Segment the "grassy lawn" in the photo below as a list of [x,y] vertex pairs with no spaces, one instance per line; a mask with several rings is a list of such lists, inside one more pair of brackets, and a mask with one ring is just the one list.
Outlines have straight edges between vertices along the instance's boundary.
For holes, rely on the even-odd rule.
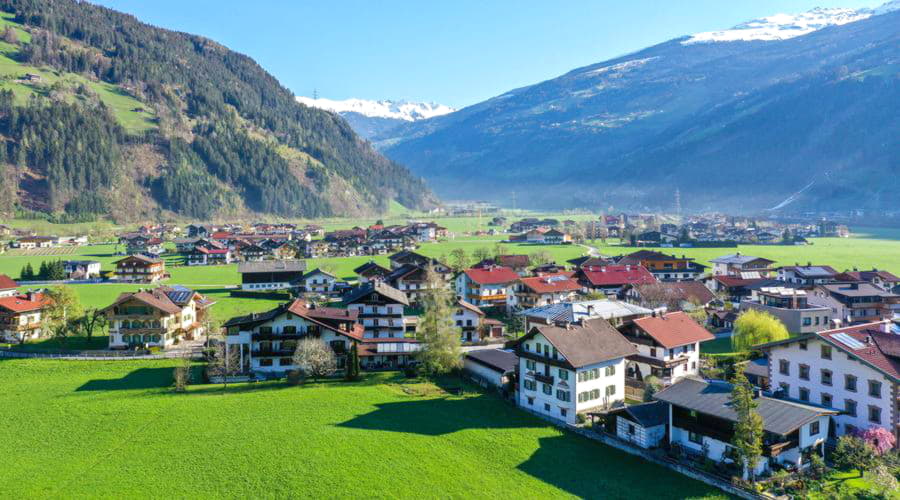
[[701,353],[705,354],[722,355],[731,355],[735,354],[732,348],[731,339],[729,338],[721,338],[703,342],[701,345]]
[[725,498],[718,490],[576,435],[566,434],[488,395],[472,392],[463,396],[449,396],[431,384],[405,381],[393,374],[371,375],[353,384],[336,381],[294,388],[275,382],[236,385],[223,394],[218,386],[193,386],[187,394],[171,393],[172,363],[162,361],[74,362],[43,360],[0,360],[0,418],[9,424],[0,427],[0,438],[5,444],[0,464],[4,472],[0,496],[11,498],[36,497],[141,497],[146,496],[208,498],[304,497],[309,498],[363,497],[524,498]]

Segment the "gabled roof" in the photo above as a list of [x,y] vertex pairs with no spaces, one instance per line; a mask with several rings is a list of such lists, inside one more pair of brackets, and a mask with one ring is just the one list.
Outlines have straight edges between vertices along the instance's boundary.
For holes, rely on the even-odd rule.
[[408,278],[412,275],[417,274],[424,280],[427,273],[426,269],[423,268],[414,264],[404,264],[384,276],[384,282],[393,283],[397,280]]
[[163,259],[151,257],[143,254],[134,254],[115,261],[114,264],[118,264],[132,259],[138,260],[144,262],[148,264],[162,263]]
[[521,313],[524,317],[539,318],[552,322],[557,321],[574,322],[582,316],[593,317],[600,317],[605,319],[620,318],[628,316],[650,315],[652,310],[626,302],[614,300],[593,300],[588,301],[561,303],[545,305],[526,310]]
[[765,258],[739,254],[741,253],[736,253],[723,256],[710,260],[711,263],[724,264],[731,264],[738,265],[747,264],[756,261],[763,261],[770,264],[775,262]]
[[23,294],[0,298],[0,310],[6,310],[15,313],[29,312],[39,310],[50,304],[52,300],[49,295],[41,292],[33,292],[30,300],[28,294]]
[[18,284],[8,276],[4,274],[0,274],[0,290],[7,290],[17,288]]
[[355,303],[371,293],[375,293],[390,301],[407,306],[409,305],[408,299],[405,293],[380,281],[370,281],[351,290],[344,298],[343,302],[345,305]]
[[[289,312],[321,327],[328,329],[337,334],[345,336],[355,340],[363,341],[364,327],[360,324],[355,324],[350,332],[328,323],[328,320],[339,320],[343,322],[356,320],[357,313],[335,308],[325,308],[311,307],[302,299],[296,299],[291,302],[282,304],[275,308],[268,311],[241,316],[231,318],[222,325],[226,328],[236,326],[251,328],[258,326]],[[368,341],[373,339],[365,339]]]
[[825,290],[832,294],[850,297],[868,297],[872,296],[887,297],[896,297],[894,293],[887,292],[869,283],[864,282],[860,283],[834,283],[819,285],[820,288]]
[[523,278],[520,279],[520,283],[535,293],[539,294],[563,292],[578,291],[581,287],[578,282],[565,275],[546,275],[546,276]]
[[487,258],[471,267],[476,268],[482,268],[496,265],[497,266],[509,267],[515,269],[519,269],[527,267],[529,265],[530,259],[528,255],[499,255],[494,258]]
[[476,363],[487,367],[497,372],[506,373],[515,371],[518,362],[518,358],[515,352],[508,350],[488,348],[489,349],[480,349],[469,351],[465,354],[466,358]]
[[503,284],[515,282],[519,279],[519,275],[511,268],[499,266],[492,266],[484,268],[471,268],[464,271],[467,277],[472,281],[478,284],[483,285]]
[[717,281],[722,285],[728,288],[735,288],[751,286],[761,282],[766,282],[771,281],[766,278],[757,278],[749,279],[733,276],[718,275],[711,278],[716,281]]
[[478,307],[466,301],[459,299],[458,301],[458,305],[463,308],[471,311],[480,316],[485,316],[485,313]]
[[668,255],[661,252],[650,250],[640,250],[621,257],[619,261],[620,263],[624,261],[638,263],[641,261],[646,261],[655,260],[659,261],[678,260],[682,260],[691,261],[695,259],[683,257],[680,258],[673,255]]
[[390,270],[378,264],[373,261],[370,261],[357,267],[352,271],[358,275],[367,277],[377,275],[386,275],[390,273]]
[[277,272],[302,272],[306,270],[306,262],[303,260],[270,260],[266,261],[257,261],[243,262],[238,265],[238,273],[254,273]]
[[338,278],[333,274],[323,270],[319,268],[316,268],[304,274],[301,279],[305,280],[315,275],[319,274],[327,276],[336,279]]
[[125,302],[131,300],[136,300],[168,314],[175,314],[181,311],[182,307],[178,305],[173,301],[162,287],[156,289],[143,291],[121,293],[117,299],[109,306],[104,310],[108,310]]
[[550,342],[565,359],[567,364],[576,368],[637,354],[637,349],[603,318],[597,318],[566,326],[546,325],[533,327],[531,331],[519,340],[519,347],[526,340],[540,334]]
[[635,422],[645,428],[654,427],[665,424],[668,420],[668,405],[660,400],[646,403],[634,405],[630,405],[610,411],[609,414],[624,414],[626,418]]
[[[733,385],[718,381],[710,382],[686,377],[653,395],[655,399],[677,406],[734,422],[737,420],[737,415],[730,402]],[[762,395],[755,398],[758,405],[756,410],[763,420],[764,430],[778,435],[785,436],[824,415],[835,415],[839,412],[821,407]]]
[[639,318],[634,320],[634,324],[642,331],[649,335],[665,348],[669,349],[680,346],[715,339],[714,335],[701,326],[684,312],[679,311],[661,315]]
[[695,302],[702,304],[706,304],[716,299],[716,295],[702,283],[695,281],[685,281],[683,282],[663,282],[652,284],[640,284],[634,285],[634,288],[639,294],[659,292],[668,299]]
[[642,266],[637,265],[633,266],[629,265],[609,265],[597,267],[581,267],[581,273],[592,286],[622,286],[628,284],[642,284],[657,283],[656,279],[647,269]]

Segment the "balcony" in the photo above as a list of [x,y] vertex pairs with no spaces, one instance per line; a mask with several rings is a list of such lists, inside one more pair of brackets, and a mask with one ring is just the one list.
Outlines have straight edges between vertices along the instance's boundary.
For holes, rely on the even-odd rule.
[[767,457],[776,457],[782,453],[793,448],[799,447],[799,441],[792,439],[791,440],[773,443],[764,444],[763,449],[763,455]]
[[292,357],[294,353],[294,350],[276,349],[258,349],[251,351],[251,355],[257,357]]
[[534,377],[536,381],[552,385],[554,384],[554,377],[552,376],[546,375],[539,373],[534,373]]

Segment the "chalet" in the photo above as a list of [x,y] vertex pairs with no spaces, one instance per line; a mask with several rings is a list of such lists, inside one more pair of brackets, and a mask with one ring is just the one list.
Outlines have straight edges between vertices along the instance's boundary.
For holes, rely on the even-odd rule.
[[338,279],[335,275],[321,269],[317,268],[303,275],[299,283],[304,291],[323,294],[330,294],[335,292]]
[[390,274],[391,270],[377,264],[373,261],[370,261],[352,270],[354,273],[359,276],[359,280],[362,284],[372,280],[381,279],[386,275]]
[[291,288],[293,284],[302,278],[306,269],[306,263],[302,260],[274,260],[270,261],[243,262],[238,265],[238,271],[241,275],[241,290],[277,290]]
[[464,342],[478,342],[484,340],[501,338],[504,333],[504,328],[503,323],[486,317],[485,313],[479,308],[463,300],[459,300],[452,318],[455,324],[461,331],[461,340]]
[[774,316],[780,320],[790,333],[811,333],[828,328],[832,317],[832,311],[831,307],[811,305],[808,301],[808,294],[806,290],[781,286],[763,287],[751,292],[751,297],[742,301],[740,307],[741,311],[752,310],[762,311]]
[[207,226],[195,224],[191,224],[187,226],[187,238],[203,238],[207,237],[212,234],[215,230],[215,228]]
[[406,329],[406,323],[404,308],[410,306],[406,294],[380,281],[375,280],[359,286],[351,291],[344,298],[343,303],[348,309],[355,311],[364,330],[364,337],[368,339],[389,338],[404,338]]
[[625,325],[637,318],[650,315],[654,311],[639,306],[615,300],[593,300],[589,301],[570,302],[548,305],[525,310],[520,313],[525,319],[525,331],[529,331],[535,326],[553,324],[558,321],[573,323],[583,320],[601,318],[606,320],[615,327]]
[[657,279],[646,269],[639,265],[604,265],[598,266],[580,267],[575,276],[586,289],[611,295],[618,295],[625,285],[648,284],[656,283]]
[[48,294],[41,292],[30,292],[26,293],[0,296],[0,335],[5,341],[23,343],[28,340],[39,338],[44,335],[44,324],[43,311],[51,304],[52,300]]
[[567,274],[555,274],[536,277],[520,278],[515,287],[516,303],[521,307],[530,308],[573,300],[581,289],[581,285]]
[[[425,294],[429,290],[426,269],[413,264],[404,264],[381,278],[383,282],[404,293],[407,297],[410,306],[417,307],[421,304]],[[440,284],[443,286],[443,279]]]
[[508,308],[516,304],[516,297],[514,293],[514,287],[520,276],[512,269],[500,266],[492,266],[485,268],[471,268],[464,271],[455,277],[455,284],[456,294],[468,302],[479,307],[501,307]]
[[835,418],[835,435],[839,436],[876,426],[885,428],[897,437],[895,447],[900,448],[900,412],[896,411],[897,396],[900,391],[900,335],[891,331],[890,322],[877,322],[810,333],[758,346],[767,355],[769,380],[772,388],[784,397],[817,404],[840,412]]
[[577,414],[621,404],[624,398],[624,375],[626,358],[636,353],[635,348],[604,319],[592,319],[575,324],[561,323],[534,327],[516,342],[516,353],[519,358],[518,405],[531,411],[572,424],[577,423]]
[[434,267],[435,271],[444,276],[448,275],[452,272],[450,268],[436,259],[424,256],[415,252],[405,250],[394,254],[388,257],[391,269],[395,270],[405,265],[410,264],[420,267],[425,268],[430,265]]
[[116,269],[115,273],[117,281],[132,283],[154,283],[168,277],[165,271],[165,263],[162,259],[140,254],[136,254],[124,258],[114,262]]
[[101,273],[101,263],[97,261],[83,260],[70,260],[63,263],[65,273],[68,279],[82,280],[89,279],[99,278]]
[[734,302],[739,302],[744,298],[752,295],[751,288],[755,286],[776,286],[785,284],[779,281],[765,278],[743,278],[735,276],[719,275],[706,277],[702,281],[706,287],[715,293],[722,295],[728,300]]
[[124,241],[126,248],[125,252],[130,255],[139,254],[158,256],[164,252],[164,241],[157,237],[153,237],[142,235],[138,235],[129,238]]
[[552,274],[568,273],[570,276],[574,276],[574,271],[567,271],[565,266],[554,263],[547,263],[535,267],[530,270],[531,276],[540,276]]
[[272,251],[257,244],[250,244],[239,249],[239,253],[243,261],[260,261],[272,255]]
[[168,348],[183,340],[198,340],[206,332],[204,324],[209,309],[215,302],[192,290],[179,286],[173,287],[161,286],[154,289],[123,293],[109,306],[103,310],[109,322],[109,349],[123,349],[139,347],[153,347]]
[[838,272],[830,266],[814,266],[808,263],[806,266],[785,266],[777,269],[777,275],[778,280],[788,283],[811,287],[816,285],[828,283],[833,281]]
[[835,276],[836,281],[868,283],[884,291],[895,293],[900,293],[900,278],[890,272],[876,269],[868,271],[859,271],[855,269],[852,271],[846,271]]
[[494,258],[485,259],[473,266],[475,268],[483,268],[493,266],[499,266],[511,268],[521,276],[526,276],[528,273],[528,267],[530,264],[530,259],[528,255],[499,255]]
[[328,242],[321,240],[314,240],[301,245],[301,251],[306,258],[315,259],[329,256],[331,248]]
[[692,310],[698,308],[704,308],[716,299],[716,295],[701,282],[693,281],[683,281],[681,282],[664,282],[645,284],[626,285],[622,290],[622,295],[629,301],[646,307],[653,308],[665,307],[671,311],[682,310]]
[[[743,255],[739,251],[738,253],[722,256],[709,261],[713,265],[712,274],[716,276],[733,276],[749,278],[752,277],[765,277],[767,276],[774,261],[765,258]],[[752,276],[745,273],[758,273]]]
[[226,248],[219,249],[219,248],[210,249],[203,246],[197,246],[187,255],[186,264],[190,266],[204,265],[221,265],[233,263],[233,257],[230,249]]
[[8,276],[4,274],[0,274],[0,298],[4,297],[8,297],[13,296],[18,294],[17,290],[18,284]]
[[12,246],[15,248],[27,249],[46,248],[50,248],[56,246],[58,241],[57,237],[47,236],[27,236],[16,239]]
[[[730,403],[733,385],[719,381],[708,382],[692,378],[685,378],[655,394],[654,398],[669,405],[668,420],[670,424],[668,435],[669,445],[674,445],[689,453],[699,455],[705,454],[711,460],[722,463],[732,462],[731,444],[738,415]],[[762,418],[764,431],[763,442],[763,456],[754,472],[758,476],[772,470],[772,466],[777,463],[784,467],[801,469],[808,465],[809,453],[816,453],[824,457],[824,444],[828,436],[831,419],[840,412],[806,403],[775,398],[758,391],[753,395],[757,406],[756,411]]]
[[632,324],[622,328],[626,339],[634,344],[637,352],[628,358],[626,376],[630,380],[641,382],[648,376],[654,376],[664,385],[669,385],[686,376],[699,374],[699,362],[700,344],[716,338],[685,313],[680,311],[634,319]]
[[687,281],[696,279],[707,267],[695,262],[693,258],[679,257],[649,250],[642,250],[616,258],[616,265],[642,266],[660,281]]
[[900,313],[900,296],[883,290],[868,283],[830,283],[816,286],[807,297],[809,304],[832,309],[832,317],[848,324],[855,323],[866,323],[892,318],[895,314]]
[[518,365],[518,359],[514,351],[503,349],[481,349],[467,352],[464,357],[463,369],[474,379],[484,385],[503,388],[514,378],[514,374]]

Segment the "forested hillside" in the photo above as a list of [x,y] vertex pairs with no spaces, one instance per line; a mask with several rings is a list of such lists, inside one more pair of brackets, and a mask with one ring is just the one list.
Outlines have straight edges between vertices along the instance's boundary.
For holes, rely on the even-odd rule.
[[425,207],[433,200],[422,180],[411,175],[404,167],[379,155],[338,116],[296,103],[293,94],[251,59],[202,37],[152,27],[119,12],[75,0],[0,0],[4,26],[0,46],[0,132],[6,147],[0,147],[0,178],[6,181],[0,191],[0,211],[11,211],[15,206],[83,218],[110,213],[116,217],[159,215],[168,211],[199,218],[255,212],[286,216],[318,216],[383,211],[393,198],[407,207]]

